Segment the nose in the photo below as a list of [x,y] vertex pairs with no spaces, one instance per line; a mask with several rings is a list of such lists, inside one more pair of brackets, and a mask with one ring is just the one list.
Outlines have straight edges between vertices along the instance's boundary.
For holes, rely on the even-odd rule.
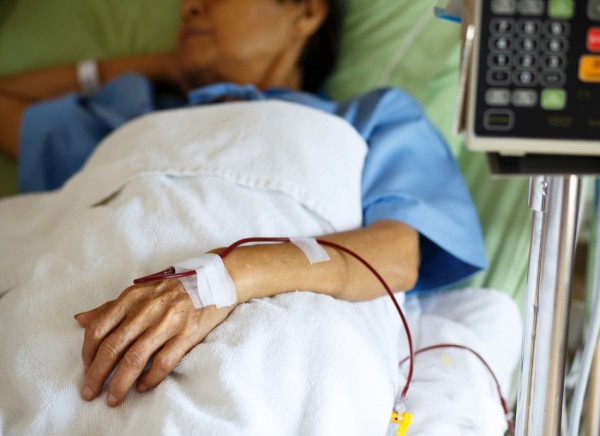
[[204,0],[184,0],[181,5],[181,16],[184,21],[188,19],[198,15],[204,11]]

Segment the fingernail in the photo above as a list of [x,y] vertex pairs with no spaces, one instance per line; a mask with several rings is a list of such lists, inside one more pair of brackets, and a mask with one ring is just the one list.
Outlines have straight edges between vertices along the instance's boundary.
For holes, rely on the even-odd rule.
[[89,386],[85,385],[84,386],[82,390],[82,398],[88,401],[92,400],[94,397],[94,392]]
[[117,397],[112,394],[109,393],[107,399],[107,404],[112,407],[113,405],[114,407],[117,403]]
[[137,391],[140,393],[142,393],[148,390],[147,386],[142,383],[141,383],[137,385]]

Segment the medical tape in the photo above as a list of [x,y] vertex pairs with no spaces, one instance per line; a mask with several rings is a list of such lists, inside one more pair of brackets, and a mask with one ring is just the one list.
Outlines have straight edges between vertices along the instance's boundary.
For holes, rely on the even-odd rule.
[[231,306],[237,302],[237,296],[234,283],[225,266],[222,259],[219,255],[211,253],[206,253],[200,257],[179,263],[174,266],[176,273],[185,272],[195,270],[196,274],[191,276],[183,277],[179,279],[189,295],[193,304],[196,309],[214,305],[218,308],[222,307]]
[[290,238],[290,242],[296,245],[305,255],[308,259],[311,265],[312,264],[328,261],[331,260],[325,249],[319,244],[315,238]]

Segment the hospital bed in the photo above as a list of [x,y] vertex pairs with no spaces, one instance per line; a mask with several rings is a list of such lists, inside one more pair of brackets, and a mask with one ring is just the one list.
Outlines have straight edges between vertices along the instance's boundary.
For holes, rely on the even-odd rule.
[[[341,60],[336,72],[327,84],[327,91],[334,99],[342,100],[379,86],[393,85],[407,90],[423,104],[432,120],[445,136],[464,173],[481,218],[490,268],[459,286],[498,289],[523,307],[531,222],[531,215],[527,205],[527,178],[494,180],[490,177],[484,155],[466,151],[461,138],[452,134],[451,129],[457,87],[460,52],[459,28],[456,24],[437,21],[431,12],[436,1],[382,0],[349,0],[347,4]],[[102,58],[171,48],[171,43],[164,35],[173,34],[179,20],[177,8],[170,3],[159,1],[130,2],[108,1],[69,2],[62,0],[47,1],[42,4],[21,0],[7,0],[0,5],[0,74],[7,74],[34,67],[75,61],[88,57]],[[0,190],[5,195],[16,191],[15,164],[3,157],[0,166]]]

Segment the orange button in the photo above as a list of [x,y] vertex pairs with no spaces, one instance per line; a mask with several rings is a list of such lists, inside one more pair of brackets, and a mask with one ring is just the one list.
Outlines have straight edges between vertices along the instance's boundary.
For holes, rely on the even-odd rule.
[[594,52],[600,52],[600,29],[599,27],[595,27],[588,30],[587,43],[587,47],[589,51]]
[[579,79],[584,82],[591,82],[600,83],[600,55],[585,55],[580,58],[579,69]]

